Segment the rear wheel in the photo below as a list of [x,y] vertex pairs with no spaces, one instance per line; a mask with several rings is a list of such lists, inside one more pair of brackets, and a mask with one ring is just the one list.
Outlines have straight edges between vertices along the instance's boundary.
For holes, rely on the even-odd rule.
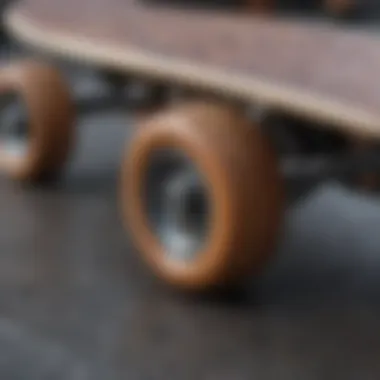
[[274,153],[257,126],[252,126],[236,110],[209,103],[190,103],[157,114],[141,124],[123,163],[121,191],[124,217],[137,247],[153,271],[165,281],[180,287],[196,290],[203,290],[241,280],[253,272],[259,272],[274,250],[282,213],[283,188]]
[[37,62],[28,61],[11,65],[0,71],[0,99],[2,106],[0,113],[1,122],[0,133],[0,169],[12,178],[22,181],[33,181],[44,178],[53,174],[60,170],[65,163],[73,140],[73,121],[74,111],[68,90],[59,73],[51,67]]

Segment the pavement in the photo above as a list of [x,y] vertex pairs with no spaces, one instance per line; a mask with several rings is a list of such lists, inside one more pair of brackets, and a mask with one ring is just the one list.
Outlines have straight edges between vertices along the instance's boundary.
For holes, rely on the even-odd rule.
[[[141,262],[121,224],[117,192],[121,157],[134,126],[127,111],[117,109],[80,117],[78,121],[78,142],[68,168],[55,186],[25,187],[1,178],[0,187],[0,379],[9,380],[115,380],[124,379],[291,380],[376,380],[380,378],[380,198],[350,191],[333,182],[317,188],[302,202],[289,209],[276,259],[262,276],[249,282],[244,289],[227,295],[199,298],[185,296],[170,289],[154,278]],[[69,69],[78,91],[94,91],[92,77],[85,71]]]

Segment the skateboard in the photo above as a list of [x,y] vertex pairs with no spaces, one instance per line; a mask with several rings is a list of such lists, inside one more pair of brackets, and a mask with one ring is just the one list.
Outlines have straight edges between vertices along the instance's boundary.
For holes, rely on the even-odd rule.
[[[169,9],[132,0],[81,0],[23,0],[6,11],[5,25],[14,38],[43,54],[95,67],[117,87],[123,83],[122,78],[137,78],[147,84],[151,90],[148,103],[137,112],[135,136],[128,142],[121,167],[120,196],[121,212],[125,225],[148,268],[165,282],[183,290],[204,291],[218,287],[231,286],[261,272],[271,261],[278,245],[288,202],[287,186],[291,180],[301,180],[314,185],[325,180],[351,178],[350,183],[366,182],[370,175],[375,176],[380,164],[377,143],[380,138],[380,39],[373,33],[320,24],[313,24],[207,11]],[[4,173],[17,180],[33,182],[62,170],[67,161],[74,139],[74,102],[57,68],[35,59],[8,65],[0,71],[0,93],[20,98],[28,111],[28,132],[17,139],[11,133],[2,138],[0,163]]]

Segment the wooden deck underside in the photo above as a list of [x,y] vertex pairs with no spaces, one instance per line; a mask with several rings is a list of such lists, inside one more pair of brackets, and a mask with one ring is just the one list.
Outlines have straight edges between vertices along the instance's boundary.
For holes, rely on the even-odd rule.
[[6,24],[15,37],[40,49],[64,56],[85,60],[95,64],[127,71],[132,71],[228,93],[232,95],[339,127],[352,133],[380,137],[380,39],[377,35],[364,32],[343,30],[327,25],[309,25],[299,22],[276,21],[244,15],[209,12],[184,11],[150,6],[139,0],[25,0],[9,10],[6,19]]

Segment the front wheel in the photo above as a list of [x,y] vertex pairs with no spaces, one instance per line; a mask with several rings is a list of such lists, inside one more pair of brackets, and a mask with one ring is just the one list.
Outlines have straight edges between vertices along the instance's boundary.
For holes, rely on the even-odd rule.
[[275,156],[268,142],[257,126],[253,126],[236,110],[209,103],[189,103],[158,114],[143,122],[129,148],[123,163],[121,193],[124,218],[137,247],[152,270],[165,281],[179,287],[195,290],[203,290],[244,279],[250,273],[259,272],[274,250],[283,208],[283,187]]

